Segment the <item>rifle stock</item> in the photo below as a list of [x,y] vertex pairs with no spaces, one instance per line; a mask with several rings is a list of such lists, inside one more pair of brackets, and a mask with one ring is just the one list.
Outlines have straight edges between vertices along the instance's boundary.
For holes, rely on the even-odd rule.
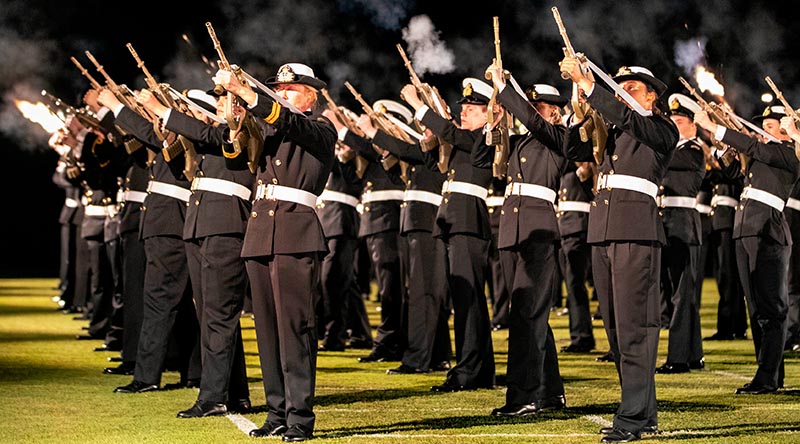
[[141,69],[145,77],[145,80],[148,87],[163,105],[172,109],[183,111],[183,107],[179,106],[172,97],[168,94],[168,84],[166,88],[155,79],[149,71],[130,42],[125,45],[133,57],[137,64],[137,67]]
[[[489,129],[486,134],[486,144],[495,147],[492,167],[494,177],[501,178],[505,177],[507,173],[510,148],[510,130],[513,126],[513,117],[507,110],[503,110],[499,120],[495,123],[494,116],[494,110],[497,100],[498,89],[493,84],[493,89],[487,109],[487,125]],[[493,61],[493,65],[500,68],[504,77],[509,78],[508,74],[503,69],[500,45],[499,28],[499,19],[496,15],[493,19],[494,37],[495,57]],[[487,80],[491,80],[492,75],[490,71],[486,71],[485,76]]]

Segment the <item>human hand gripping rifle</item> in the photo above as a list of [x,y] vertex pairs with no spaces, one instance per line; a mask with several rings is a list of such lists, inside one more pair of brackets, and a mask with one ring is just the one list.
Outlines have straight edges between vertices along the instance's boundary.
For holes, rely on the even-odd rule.
[[[116,128],[123,137],[123,143],[128,153],[131,154],[144,146],[138,139],[136,139],[118,126],[115,125]],[[81,72],[89,81],[93,89],[100,91],[103,87],[75,57],[70,57],[71,60]],[[120,100],[118,95],[114,93],[123,104],[129,105],[128,101]],[[134,99],[133,101],[134,105],[136,103]]]
[[[166,162],[170,162],[184,154],[184,168],[183,172],[188,180],[193,180],[195,172],[197,168],[197,153],[193,142],[184,136],[179,134],[174,137],[167,137],[168,142],[162,149],[162,153]],[[162,105],[175,111],[189,114],[188,107],[182,102],[176,101],[169,93],[169,84],[156,82],[156,80],[146,67],[143,61],[133,47],[131,43],[127,43],[126,46],[144,75],[148,88]]]
[[[238,156],[243,148],[247,151],[248,159],[248,167],[254,175],[257,171],[259,160],[263,149],[264,139],[262,132],[251,113],[247,112],[247,108],[240,103],[240,99],[228,90],[225,99],[225,117],[231,132],[230,136],[234,151],[233,156]],[[219,59],[217,63],[220,69],[230,71],[245,88],[251,89],[250,84],[239,66],[230,64],[222,49],[214,29],[210,22],[206,22],[206,27]],[[214,93],[221,96],[226,90],[220,85],[214,85]],[[240,107],[244,111],[237,114],[234,107]]]
[[[578,86],[573,83],[573,92],[571,102],[572,108],[576,122],[585,121],[579,129],[579,134],[582,142],[592,141],[593,153],[595,159],[598,164],[602,163],[606,143],[608,136],[607,129],[603,119],[599,112],[590,107],[588,103],[579,99]],[[581,53],[576,53],[569,38],[557,7],[552,7],[552,12],[560,34],[564,43],[563,51],[565,56],[574,57],[581,61],[585,60],[585,56]],[[588,78],[593,80],[593,75],[590,70],[582,65],[582,70]],[[561,72],[562,79],[567,80],[571,78],[568,72]]]
[[[420,98],[429,108],[447,120],[452,120],[449,109],[439,93],[437,88],[421,81],[414,70],[411,63],[401,45],[397,44],[396,46],[400,54],[409,73],[411,84],[415,87]],[[446,172],[449,164],[449,159],[453,149],[453,145],[434,135],[420,141],[421,151],[426,152],[439,146],[439,158],[438,167],[442,173]],[[420,132],[424,133],[424,128],[420,128]]]
[[[510,129],[514,126],[513,116],[505,109],[502,110],[502,114],[495,120],[495,115],[494,110],[497,100],[498,88],[493,85],[493,91],[487,109],[487,121],[486,144],[495,147],[493,162],[493,175],[498,178],[502,178],[506,176],[508,165],[508,161],[510,150]],[[510,78],[510,74],[503,69],[500,46],[499,27],[499,19],[496,15],[493,19],[494,37],[495,57],[492,64],[502,70],[503,75],[506,79]],[[488,80],[491,80],[492,76],[491,72],[487,70],[484,77]]]
[[[377,112],[363,99],[360,93],[346,80],[345,85],[361,105],[363,110],[370,118],[374,126],[392,136],[402,140],[408,143],[416,143],[408,134],[392,122],[385,114]],[[382,166],[388,171],[400,161],[396,156],[374,144],[373,147],[380,157]],[[405,162],[401,162],[401,176],[405,177],[407,165]]]
[[[710,119],[717,124],[736,131],[745,131],[743,125],[729,113],[729,110],[714,102],[708,102],[693,88],[685,78],[679,76],[679,80],[687,90],[694,98],[703,111],[707,113]],[[724,166],[728,167],[736,157],[738,151],[711,136],[711,141],[714,146],[723,153],[720,159]],[[742,165],[743,169],[746,160],[742,154]]]
[[41,90],[41,94],[46,100],[45,106],[55,115],[65,122],[68,116],[74,116],[83,127],[94,130],[99,133],[105,134],[106,130],[102,128],[98,119],[87,107],[81,108],[76,108],[66,103],[61,99],[51,94],[45,90]]
[[[321,92],[326,101],[328,109],[334,114],[336,118],[341,122],[351,131],[358,135],[363,137],[364,135],[363,131],[358,127],[355,121],[348,112],[345,112],[346,108],[340,107],[334,102],[326,88],[322,88]],[[363,178],[365,172],[369,162],[362,156],[356,153],[355,150],[350,151],[355,154],[347,158],[340,160],[346,163],[355,158],[356,173],[359,178]],[[337,147],[342,147],[342,142],[337,139]]]

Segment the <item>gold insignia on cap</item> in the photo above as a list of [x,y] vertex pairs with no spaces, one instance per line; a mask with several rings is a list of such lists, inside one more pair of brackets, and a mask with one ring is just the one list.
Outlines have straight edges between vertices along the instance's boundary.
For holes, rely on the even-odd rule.
[[385,105],[381,104],[378,110],[379,112],[383,114],[387,114],[387,110],[388,111]]
[[531,88],[530,88],[528,92],[529,92],[529,96],[531,100],[536,100],[539,95],[535,88],[535,87]]
[[278,72],[276,78],[277,82],[287,83],[296,81],[296,76],[294,72],[289,65],[283,65]]
[[762,114],[763,117],[769,116],[771,113],[771,107],[767,106]]
[[631,75],[633,73],[632,72],[627,66],[623,66],[621,67],[620,67],[616,75],[617,76],[627,75]]
[[471,96],[473,93],[473,88],[471,83],[467,83],[464,88],[463,91],[462,95],[465,97]]
[[674,99],[669,103],[671,111],[672,110],[676,110],[680,108],[680,101],[679,103],[678,99]]

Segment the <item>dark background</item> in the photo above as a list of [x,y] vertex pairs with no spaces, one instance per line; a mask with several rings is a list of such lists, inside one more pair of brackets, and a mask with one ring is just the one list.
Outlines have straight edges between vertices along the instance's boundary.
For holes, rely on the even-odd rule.
[[211,87],[211,80],[201,55],[215,62],[217,58],[204,24],[211,21],[230,62],[239,64],[258,79],[270,77],[283,62],[300,62],[310,65],[338,103],[360,113],[360,107],[344,86],[344,80],[353,84],[370,104],[380,98],[399,100],[399,90],[409,77],[395,46],[398,42],[405,48],[422,80],[436,86],[450,104],[455,104],[463,77],[480,77],[494,55],[492,17],[499,15],[503,62],[522,85],[547,82],[567,94],[571,84],[560,79],[556,63],[562,58],[561,42],[550,8],[557,5],[576,49],[613,74],[621,64],[646,66],[669,85],[668,93],[681,92],[680,75],[693,82],[692,67],[703,64],[725,87],[725,98],[739,115],[748,118],[762,111],[761,93],[770,91],[763,78],[769,74],[794,106],[800,106],[800,74],[798,62],[800,16],[783,8],[784,2],[742,1],[506,1],[320,0],[155,2],[4,0],[0,12],[0,189],[3,195],[0,219],[0,277],[53,276],[57,274],[59,228],[57,220],[64,194],[50,181],[58,156],[47,147],[47,135],[40,127],[20,117],[13,100],[38,101],[42,88],[76,106],[89,83],[69,60],[74,55],[99,82],[103,80],[83,53],[89,49],[115,81],[139,89],[145,82],[124,44],[131,42],[151,73],[160,81],[169,83],[177,89]]

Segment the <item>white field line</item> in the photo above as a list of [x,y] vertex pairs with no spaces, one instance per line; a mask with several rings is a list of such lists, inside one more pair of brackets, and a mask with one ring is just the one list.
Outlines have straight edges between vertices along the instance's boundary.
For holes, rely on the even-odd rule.
[[254,429],[259,427],[251,421],[239,414],[227,414],[226,417],[241,431],[248,436],[250,431]]

